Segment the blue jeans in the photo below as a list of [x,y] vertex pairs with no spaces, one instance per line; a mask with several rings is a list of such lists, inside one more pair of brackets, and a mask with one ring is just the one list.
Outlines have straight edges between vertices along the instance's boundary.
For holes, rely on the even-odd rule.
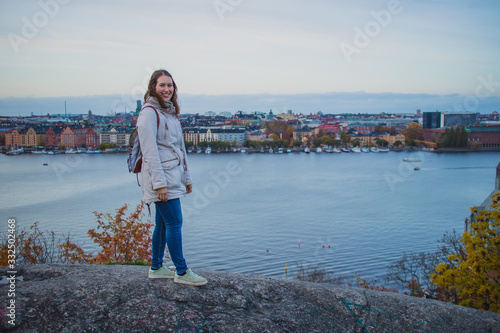
[[177,274],[183,274],[187,269],[186,261],[183,256],[182,243],[182,236],[181,229],[183,220],[182,219],[182,212],[179,198],[161,202],[155,202],[156,210],[155,226],[152,239],[152,262],[151,269],[159,269],[162,265],[165,252],[165,246],[167,245],[172,260],[176,268]]

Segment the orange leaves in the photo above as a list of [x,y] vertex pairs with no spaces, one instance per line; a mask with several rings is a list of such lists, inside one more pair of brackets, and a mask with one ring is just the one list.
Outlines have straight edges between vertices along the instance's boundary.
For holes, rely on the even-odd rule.
[[88,234],[92,240],[103,249],[95,257],[91,259],[89,263],[100,264],[113,264],[138,263],[149,264],[151,261],[151,248],[152,234],[151,230],[152,224],[142,222],[144,203],[141,203],[128,217],[124,216],[129,206],[127,204],[117,209],[114,218],[110,213],[105,214],[94,212],[98,225],[96,229],[89,229]]
[[[71,235],[66,236],[62,239],[57,239],[54,231],[45,231],[40,230],[36,221],[28,230],[23,230],[16,235],[16,263],[40,264],[49,263],[67,263],[72,264],[79,263],[102,264],[150,264],[152,255],[151,250],[152,233],[151,229],[153,225],[148,221],[142,223],[144,203],[140,203],[127,217],[126,213],[128,208],[127,204],[117,209],[115,215],[94,212],[97,220],[97,227],[88,231],[89,237],[102,248],[94,257],[92,253],[87,253],[78,245],[71,241]],[[0,242],[0,266],[8,266],[8,243],[5,239]]]

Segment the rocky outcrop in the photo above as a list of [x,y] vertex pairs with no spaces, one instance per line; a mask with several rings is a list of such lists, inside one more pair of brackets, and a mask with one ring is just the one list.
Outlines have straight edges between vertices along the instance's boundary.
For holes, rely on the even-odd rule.
[[[52,265],[27,265],[18,267],[17,277],[22,276],[24,280],[15,284],[15,297],[8,298],[9,283],[0,285],[1,303],[0,331],[27,332],[244,332],[491,332],[500,332],[500,314],[461,307],[446,303],[396,294],[353,288],[219,272],[196,271],[209,279],[209,283],[201,288],[177,284],[170,280],[151,280],[147,278],[147,266]],[[11,299],[15,299],[15,326],[9,324],[7,303]],[[8,268],[0,268],[0,273],[5,276]]]

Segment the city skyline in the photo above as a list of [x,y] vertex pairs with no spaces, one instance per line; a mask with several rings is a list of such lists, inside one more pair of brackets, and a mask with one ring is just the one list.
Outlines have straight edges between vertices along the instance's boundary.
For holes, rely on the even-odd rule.
[[[500,24],[497,19],[500,4],[493,1],[471,2],[465,1],[412,1],[406,0],[335,2],[320,0],[311,3],[277,0],[272,2],[235,0],[193,1],[150,1],[146,5],[127,0],[116,3],[89,1],[50,0],[15,2],[0,0],[0,73],[0,115],[60,112],[60,100],[69,100],[74,114],[91,110],[100,114],[134,108],[135,100],[141,98],[150,75],[154,69],[165,68],[172,73],[178,86],[184,112],[226,111],[235,112],[240,109],[246,112],[292,109],[297,112],[354,113],[404,112],[445,110],[487,112],[497,111],[500,100]],[[92,102],[75,105],[74,100],[87,100]]]

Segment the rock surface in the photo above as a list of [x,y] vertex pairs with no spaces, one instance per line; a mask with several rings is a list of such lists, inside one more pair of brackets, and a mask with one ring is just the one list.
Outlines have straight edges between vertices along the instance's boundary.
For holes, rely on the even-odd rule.
[[[353,288],[219,272],[196,271],[209,279],[209,283],[201,287],[193,287],[174,283],[172,279],[159,279],[151,280],[147,278],[147,266],[52,265],[26,265],[17,267],[17,277],[22,276],[24,281],[15,283],[15,326],[10,325],[6,316],[9,285],[0,284],[0,331],[27,332],[265,332],[500,332],[500,314],[461,307],[446,303],[396,294]],[[0,269],[0,275],[7,275],[7,267]]]

